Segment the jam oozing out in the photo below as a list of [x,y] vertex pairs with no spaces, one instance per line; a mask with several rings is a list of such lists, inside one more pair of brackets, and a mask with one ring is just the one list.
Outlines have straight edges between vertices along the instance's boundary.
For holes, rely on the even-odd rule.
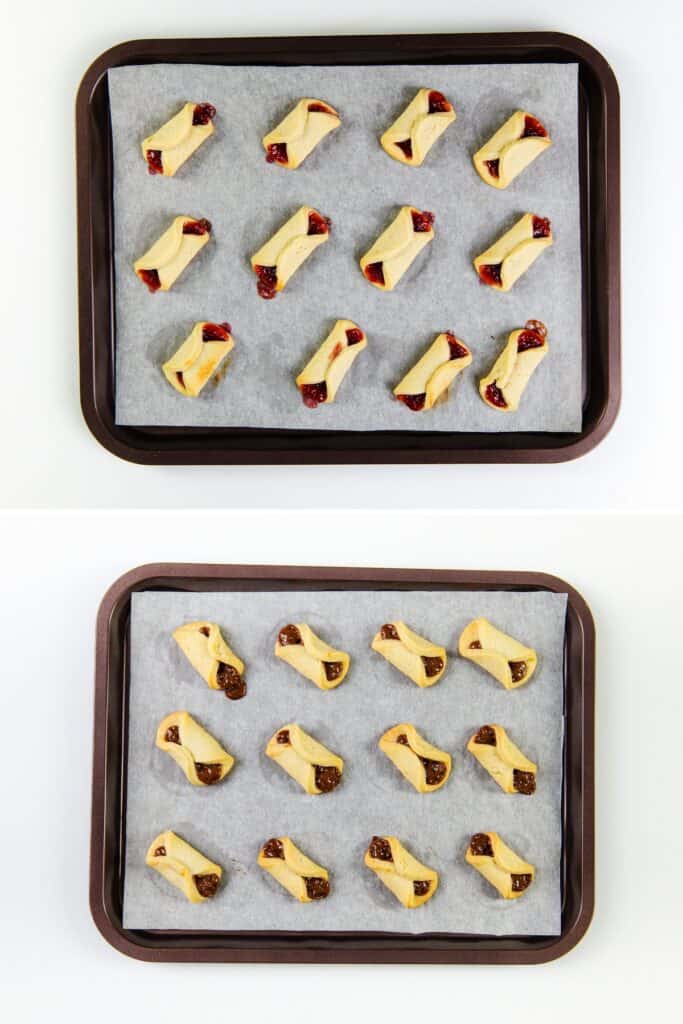
[[287,164],[288,160],[287,147],[287,143],[272,143],[267,146],[266,156],[265,158],[268,163],[274,163]]
[[466,357],[469,354],[467,349],[455,336],[450,333],[447,333],[447,339],[450,353],[449,358],[453,360]]
[[393,624],[387,623],[382,626],[380,632],[380,638],[386,640],[386,639],[399,640],[399,636],[398,632]]
[[421,393],[417,394],[400,394],[395,397],[412,411],[420,411],[424,408],[426,400],[426,393]]
[[544,343],[544,338],[539,336],[535,331],[525,330],[518,336],[517,343],[517,348],[518,354],[529,349],[541,347]]
[[302,384],[300,388],[303,402],[309,408],[315,408],[320,404],[326,402],[327,396],[327,385],[324,380],[318,383],[306,384]]
[[316,788],[323,793],[329,792],[336,788],[339,784],[342,776],[340,770],[334,766],[315,765],[314,776]]
[[183,226],[183,234],[188,235],[198,235],[200,236],[211,232],[211,222],[203,218],[199,220],[190,220],[185,222]]
[[440,91],[431,90],[428,97],[429,107],[428,112],[431,114],[441,112],[448,112],[453,109],[451,105]]
[[507,404],[502,392],[497,386],[496,382],[491,382],[486,388],[486,398],[489,403],[499,408],[506,408]]
[[549,219],[540,217],[533,215],[533,238],[542,238],[549,237],[551,233],[551,227]]
[[470,842],[470,850],[473,855],[478,856],[493,856],[493,849],[490,838],[485,832],[472,835]]
[[279,631],[278,640],[280,646],[299,645],[302,643],[302,639],[301,634],[297,626],[293,624],[288,624]]
[[276,266],[262,266],[258,265],[253,268],[257,276],[257,289],[259,296],[265,299],[272,299],[276,296],[277,276]]
[[496,159],[486,160],[484,162],[491,177],[497,179],[499,178],[499,165],[500,161],[497,157]]
[[539,336],[544,339],[546,338],[548,333],[546,325],[542,321],[530,319],[524,325],[524,329],[532,331]]
[[364,268],[364,275],[366,276],[367,280],[374,284],[378,284],[384,286],[385,281],[382,262],[378,262],[367,264]]
[[413,230],[418,233],[422,233],[430,231],[432,228],[435,218],[434,214],[428,211],[423,211],[413,210],[412,212]]
[[276,838],[270,838],[264,845],[262,849],[264,857],[272,859],[284,859],[284,851],[282,841]]
[[202,333],[202,339],[204,342],[216,340],[217,341],[226,341],[231,332],[231,327],[229,323],[225,322],[220,324],[212,323],[204,323]]
[[193,116],[193,126],[200,125],[206,125],[216,116],[216,109],[211,103],[203,103],[195,105]]
[[146,158],[148,166],[148,174],[163,174],[162,153],[158,150],[146,150]]
[[308,105],[308,112],[313,112],[328,113],[328,114],[332,113],[331,109],[323,103],[317,102],[313,102]]
[[328,218],[323,216],[316,211],[309,212],[308,225],[307,235],[311,235],[328,234],[331,224],[331,220]]
[[496,287],[502,285],[501,270],[501,264],[481,264],[478,269],[480,280],[485,284]]
[[408,139],[395,143],[396,147],[400,149],[403,152],[407,159],[412,159],[412,143],[410,137]]
[[141,269],[136,272],[140,278],[147,286],[150,292],[154,293],[161,288],[161,284],[158,272],[156,269]]
[[351,328],[346,330],[347,345],[350,346],[360,343],[364,337],[363,331],[358,328]]
[[224,662],[220,662],[217,669],[216,680],[219,688],[223,690],[227,698],[233,700],[241,699],[246,693],[246,685],[242,677],[235,667]]
[[548,133],[547,131],[540,121],[531,115],[527,114],[525,117],[524,129],[521,138],[536,136],[534,137],[547,137]]
[[497,746],[495,730],[489,725],[484,725],[479,729],[474,738],[474,743],[481,745],[486,745]]

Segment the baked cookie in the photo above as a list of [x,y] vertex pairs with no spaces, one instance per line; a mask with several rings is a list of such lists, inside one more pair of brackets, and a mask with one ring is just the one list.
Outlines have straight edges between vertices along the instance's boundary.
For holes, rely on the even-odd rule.
[[315,408],[320,404],[333,402],[339,387],[357,356],[367,345],[366,334],[351,320],[338,320],[330,333],[296,379],[296,384],[301,393],[304,404],[310,408]]
[[295,106],[273,130],[263,137],[262,143],[266,152],[266,161],[292,169],[297,168],[321,141],[342,123],[337,111],[328,104],[318,99],[303,98]]
[[189,782],[195,786],[208,786],[220,782],[231,770],[234,764],[234,759],[187,711],[176,711],[165,717],[159,725],[156,735],[156,746],[171,756],[181,768]]
[[271,738],[266,747],[266,754],[294,779],[298,782],[307,793],[314,795],[330,792],[338,786],[341,781],[344,763],[342,759],[316,740],[295,723],[290,723],[280,728]]
[[451,773],[452,759],[448,753],[435,747],[425,740],[411,723],[401,723],[386,731],[379,740],[380,748],[418,792],[423,793],[431,792],[443,786]]
[[234,346],[230,324],[226,323],[197,322],[189,335],[167,362],[163,364],[162,370],[170,384],[181,394],[188,397],[196,397]]
[[168,228],[143,256],[134,263],[135,274],[148,286],[149,292],[168,291],[180,275],[198,253],[208,242],[211,236],[211,223],[205,219],[196,219],[182,215],[175,217]]
[[257,858],[258,865],[272,876],[300,902],[306,903],[326,898],[330,892],[329,874],[326,869],[311,860],[299,850],[289,837],[284,836],[277,838],[271,838],[264,843]]
[[331,221],[309,206],[303,206],[251,257],[251,265],[257,277],[257,292],[263,299],[271,299],[283,289],[292,276],[317,247],[328,241]]
[[434,895],[439,883],[438,873],[420,862],[410,854],[395,836],[373,836],[364,858],[365,863],[406,908],[415,908],[424,904]]
[[343,681],[348,671],[350,658],[347,653],[331,647],[314,634],[310,627],[304,623],[284,625],[279,631],[274,650],[275,655],[293,667],[302,675],[316,684],[320,689],[327,690],[333,689]]
[[436,645],[410,630],[403,621],[395,621],[383,625],[373,639],[371,647],[421,688],[432,686],[440,680],[446,668],[447,656],[445,648]]
[[188,102],[171,118],[155,132],[143,140],[141,144],[143,156],[146,161],[149,173],[172,176],[214,131],[213,120],[216,114],[216,108],[210,103],[197,103]]
[[511,740],[502,725],[488,724],[481,727],[470,739],[467,745],[468,750],[506,793],[517,793],[531,796],[536,790],[536,782],[537,766],[527,758]]
[[523,328],[511,332],[505,347],[495,362],[489,373],[480,380],[479,387],[480,395],[487,405],[504,412],[512,412],[517,410],[523,393],[533,373],[548,353],[547,329],[541,321],[528,320]]
[[217,624],[206,621],[199,621],[186,624],[177,628],[172,635],[192,665],[213,690],[223,690],[227,698],[234,700],[244,697],[247,689],[243,676],[244,664],[231,649],[225,641]]
[[216,894],[222,875],[222,868],[209,860],[202,854],[172,831],[166,831],[159,834],[152,842],[146,854],[146,864],[157,871],[173,885],[182,891],[190,903],[200,903]]
[[421,411],[431,409],[440,397],[445,394],[461,371],[471,364],[472,356],[468,348],[451,332],[445,332],[438,335],[433,343],[394,389],[394,396],[412,411]]
[[380,140],[382,147],[392,158],[411,166],[420,166],[436,141],[456,118],[455,111],[447,99],[439,91],[422,88],[388,130],[382,135]]
[[474,155],[473,160],[476,170],[485,182],[498,189],[505,189],[534,159],[551,146],[551,140],[546,129],[537,118],[525,111],[517,110]]
[[535,873],[534,866],[521,859],[514,851],[507,846],[496,832],[483,832],[472,835],[465,857],[466,861],[479,871],[487,881],[491,883],[505,899],[517,899],[529,888],[533,881]]
[[473,662],[484,669],[496,679],[507,689],[517,688],[530,680],[537,666],[537,655],[535,650],[523,644],[495,627],[485,619],[481,618],[470,622],[463,631],[459,640],[459,652],[461,656]]
[[505,292],[509,291],[521,275],[525,273],[542,252],[554,243],[550,222],[546,219],[527,212],[488,249],[473,261],[475,269],[483,283],[497,290]]
[[419,253],[434,237],[434,215],[427,211],[422,211],[410,206],[402,206],[392,222],[379,237],[360,261],[360,266],[367,280],[380,289],[386,291],[393,290]]

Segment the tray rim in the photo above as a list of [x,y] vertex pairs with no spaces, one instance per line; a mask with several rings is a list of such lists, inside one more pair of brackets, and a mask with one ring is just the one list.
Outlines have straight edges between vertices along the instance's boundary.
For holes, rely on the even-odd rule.
[[[595,804],[594,781],[595,757],[595,625],[588,603],[576,589],[560,577],[542,572],[520,571],[303,566],[163,562],[143,564],[124,573],[109,586],[99,605],[96,622],[89,886],[89,906],[95,926],[108,944],[131,958],[149,962],[215,962],[350,963],[493,963],[540,964],[559,958],[574,948],[586,933],[593,917],[595,893]],[[215,945],[197,948],[191,946],[155,947],[132,941],[130,931],[112,921],[106,909],[103,886],[106,801],[105,760],[108,740],[106,716],[109,688],[110,621],[117,608],[146,584],[163,577],[208,582],[222,580],[286,583],[357,583],[365,586],[406,584],[414,588],[436,584],[445,587],[509,587],[543,589],[565,594],[582,630],[582,643],[581,778],[580,911],[565,934],[549,937],[545,946],[526,949],[495,949],[496,937],[491,937],[489,948],[437,947],[420,948],[420,936],[391,933],[353,933],[319,933],[318,944],[278,946],[278,933],[265,933],[273,939],[272,945],[244,948]],[[368,947],[331,946],[330,942],[351,935]],[[398,940],[412,939],[412,947],[387,945],[393,936]],[[385,940],[379,949],[371,946],[380,934]],[[280,940],[303,933],[282,931]],[[446,940],[456,933],[441,933]]]
[[[602,164],[607,182],[601,219],[605,222],[606,289],[605,310],[607,397],[598,420],[584,433],[564,435],[572,440],[549,447],[522,447],[458,448],[458,438],[469,432],[439,432],[442,440],[450,439],[452,447],[430,446],[429,436],[411,430],[350,432],[359,436],[372,435],[379,442],[384,432],[400,439],[387,447],[364,448],[346,445],[349,432],[313,430],[296,448],[280,447],[276,436],[267,448],[250,447],[249,433],[263,433],[255,428],[157,428],[161,436],[190,434],[198,440],[192,448],[137,447],[120,438],[121,427],[115,424],[111,431],[100,415],[94,368],[92,225],[90,204],[89,121],[89,98],[108,68],[133,61],[149,48],[183,44],[186,48],[204,49],[207,55],[219,47],[258,46],[264,59],[271,50],[272,64],[287,44],[344,41],[365,48],[387,37],[383,35],[268,36],[137,39],[119,43],[100,54],[87,69],[78,88],[76,100],[77,238],[79,385],[81,411],[90,432],[105,449],[126,461],[146,465],[231,465],[551,463],[571,461],[593,450],[609,433],[617,417],[621,401],[620,112],[618,82],[609,64],[598,50],[578,37],[564,32],[524,32],[391,34],[400,56],[400,47],[435,41],[444,46],[498,47],[502,54],[507,47],[529,45],[564,48],[596,74],[603,90],[606,113]],[[220,438],[220,432],[239,434],[243,441],[234,449],[206,445],[206,439]],[[283,429],[282,434],[292,436],[309,432]],[[427,438],[424,444],[414,443],[421,437]],[[518,432],[515,437],[537,432]]]

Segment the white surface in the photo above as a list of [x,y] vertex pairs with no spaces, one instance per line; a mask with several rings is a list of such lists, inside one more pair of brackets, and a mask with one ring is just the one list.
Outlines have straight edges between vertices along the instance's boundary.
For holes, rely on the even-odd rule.
[[[589,1020],[674,1020],[680,994],[681,859],[683,839],[680,810],[680,582],[683,571],[680,518],[533,516],[485,517],[373,515],[251,515],[245,516],[69,515],[3,516],[0,548],[4,585],[1,592],[3,813],[0,872],[3,882],[0,975],[4,1019],[13,1022],[119,1022],[293,1021],[475,1021],[490,1021],[575,1023],[577,1012]],[[557,573],[579,588],[591,606],[598,630],[597,712],[598,856],[596,917],[583,942],[562,960],[537,968],[326,967],[149,965],[128,960],[107,946],[92,925],[87,908],[88,834],[91,740],[93,627],[98,601],[114,578],[139,562],[169,560],[276,561],[481,568],[533,568]]]
[[[508,501],[534,507],[682,506],[682,477],[670,469],[679,460],[681,356],[678,237],[671,225],[681,222],[680,193],[675,172],[683,160],[683,139],[678,126],[681,5],[673,0],[633,3],[579,0],[568,6],[530,1],[489,0],[485,7],[433,0],[402,8],[389,0],[346,0],[341,9],[303,0],[246,2],[166,0],[161,7],[130,0],[94,4],[89,0],[58,3],[22,3],[5,15],[1,91],[12,126],[0,170],[4,242],[0,255],[5,377],[0,429],[17,443],[5,446],[0,504],[19,506],[168,507],[209,506],[393,506],[495,507]],[[81,420],[77,399],[73,123],[74,95],[82,72],[101,51],[126,38],[161,36],[488,30],[557,29],[582,36],[602,51],[613,67],[621,86],[623,121],[624,408],[611,436],[592,454],[573,464],[535,467],[297,468],[146,468],[122,463],[96,444]]]

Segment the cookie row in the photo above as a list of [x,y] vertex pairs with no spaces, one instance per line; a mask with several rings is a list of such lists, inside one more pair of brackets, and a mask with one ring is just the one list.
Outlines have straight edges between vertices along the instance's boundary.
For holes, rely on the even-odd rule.
[[[439,884],[439,872],[418,861],[395,836],[373,836],[365,853],[364,863],[393,894],[404,907],[411,909],[421,906],[434,896]],[[168,830],[158,835],[151,843],[146,856],[146,864],[157,871],[184,894],[190,903],[200,903],[214,896],[218,890],[223,874],[222,867],[209,859],[172,831]],[[269,838],[260,848],[255,862],[300,902],[308,903],[327,898],[331,891],[329,871],[302,852],[288,836]],[[517,899],[530,888],[535,876],[535,867],[521,858],[504,842],[497,832],[480,832],[471,836],[464,859],[496,888],[504,899]]]
[[[517,688],[530,680],[537,666],[537,652],[494,626],[483,617],[471,621],[461,633],[458,644],[459,654],[485,670],[507,689]],[[217,623],[196,620],[179,627],[171,634],[192,665],[212,689],[223,690],[229,699],[234,700],[246,696],[245,665],[226,642]],[[275,655],[323,690],[334,689],[344,681],[350,666],[350,654],[333,647],[316,635],[307,623],[290,623],[279,630],[274,648]],[[372,639],[371,647],[420,688],[436,685],[445,673],[448,659],[446,649],[417,634],[400,620],[384,624]]]

